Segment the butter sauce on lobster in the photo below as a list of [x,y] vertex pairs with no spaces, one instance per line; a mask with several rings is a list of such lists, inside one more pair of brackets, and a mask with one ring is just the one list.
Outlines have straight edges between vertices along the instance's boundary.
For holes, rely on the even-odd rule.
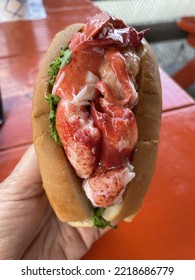
[[[74,25],[58,34],[49,48],[46,55],[36,82],[32,115],[33,123],[34,141],[40,163],[40,168],[42,172],[43,184],[51,204],[60,219],[69,222],[75,226],[89,226],[104,227],[114,221],[120,220],[120,210],[123,218],[135,215],[140,207],[154,169],[160,125],[161,99],[161,94],[159,76],[157,64],[147,43],[143,43],[143,38],[147,30],[138,32],[132,27],[126,26],[122,20],[117,19],[104,12],[87,19],[84,25]],[[50,106],[50,117],[53,139],[58,139],[68,160],[64,166],[60,165],[65,171],[65,189],[79,185],[80,189],[66,192],[67,198],[69,192],[74,192],[69,196],[74,198],[75,204],[63,206],[67,202],[54,193],[58,191],[59,186],[55,190],[47,183],[54,174],[45,175],[46,168],[51,169],[50,163],[42,162],[48,152],[36,142],[39,124],[44,131],[44,126],[36,116],[40,115],[36,111],[38,105],[37,96],[40,92],[40,87],[45,90],[44,94]],[[156,124],[155,139],[140,139],[139,122],[136,117],[137,111],[142,100],[140,93],[143,88],[143,63],[147,67],[150,59],[153,70],[151,81],[156,85],[157,107],[155,120]],[[132,212],[131,205],[125,204],[125,217],[123,213],[126,189],[137,178],[141,179],[134,168],[135,155],[141,141],[157,141],[151,151],[152,157],[144,158],[147,170],[147,160],[153,160],[152,169],[149,173],[144,192],[140,197]],[[48,61],[53,55],[52,51],[57,48],[65,48],[55,61],[50,61],[48,70]],[[40,84],[47,71],[52,86]],[[79,208],[75,210],[69,215],[71,208]],[[56,146],[55,149],[59,149],[62,157],[62,149]],[[70,217],[64,216],[63,212],[67,212]],[[89,208],[96,209],[94,213]],[[74,214],[79,211],[84,214]],[[144,57],[148,55],[148,62]],[[63,183],[58,179],[59,185]],[[76,192],[82,193],[81,197]],[[61,172],[57,170],[59,177]],[[38,111],[44,110],[45,106]]]

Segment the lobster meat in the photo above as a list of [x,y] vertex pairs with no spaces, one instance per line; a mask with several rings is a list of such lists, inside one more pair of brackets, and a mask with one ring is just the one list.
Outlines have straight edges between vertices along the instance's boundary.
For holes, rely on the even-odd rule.
[[[72,52],[72,58],[68,65],[66,65],[59,71],[53,89],[53,93],[61,98],[56,113],[56,127],[66,154],[69,160],[78,176],[84,179],[83,183],[83,187],[88,197],[94,206],[103,207],[107,207],[116,203],[119,203],[126,186],[135,175],[129,161],[138,139],[138,131],[135,117],[131,109],[138,103],[138,95],[136,89],[135,76],[128,66],[128,55],[123,54],[128,48],[128,52],[134,51],[134,47],[138,45],[142,39],[146,31],[138,32],[131,27],[127,27],[123,22],[112,17],[105,13],[101,14],[88,18],[86,24],[81,31],[76,33],[69,44],[69,48]],[[137,59],[134,66],[139,69],[139,59]]]

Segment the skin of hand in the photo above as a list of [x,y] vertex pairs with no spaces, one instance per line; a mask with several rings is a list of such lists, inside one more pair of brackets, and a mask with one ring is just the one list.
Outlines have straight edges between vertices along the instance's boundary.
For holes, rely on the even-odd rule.
[[31,145],[8,178],[0,184],[0,259],[28,259],[32,260],[39,259],[48,259],[79,259],[88,251],[91,246],[100,236],[104,234],[107,230],[100,230],[93,228],[75,228],[70,226],[66,223],[59,221],[52,209],[45,194],[42,184],[39,168],[34,146]]

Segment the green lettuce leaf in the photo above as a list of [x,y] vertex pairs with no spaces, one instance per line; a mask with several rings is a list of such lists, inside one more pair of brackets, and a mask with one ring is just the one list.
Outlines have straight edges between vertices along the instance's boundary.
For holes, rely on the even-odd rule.
[[105,228],[108,226],[114,228],[112,229],[116,229],[118,227],[116,226],[111,225],[110,221],[105,220],[102,215],[105,209],[103,208],[96,208],[95,207],[94,212],[91,218],[95,227],[98,228],[104,229]]
[[51,133],[51,138],[53,138],[54,139],[56,143],[61,144],[61,143],[56,127],[55,123],[56,119],[56,113],[57,105],[60,99],[60,97],[56,96],[53,94],[48,94],[45,98],[45,99],[48,103],[50,108],[49,118]]
[[67,48],[69,47],[63,47],[65,48],[61,48],[60,52],[60,56],[55,59],[55,60],[50,62],[50,68],[48,72],[50,78],[49,82],[52,87],[54,83],[57,75],[60,69],[70,62],[72,54],[72,52]]
[[[49,83],[51,86],[51,91],[56,78],[58,73],[61,68],[70,62],[72,54],[68,47],[63,47],[65,48],[61,48],[59,55],[55,60],[50,62],[50,68],[48,72],[49,77],[50,75]],[[56,113],[57,105],[60,99],[61,98],[53,94],[48,94],[45,98],[45,99],[48,103],[50,108],[49,118],[51,133],[51,137],[54,139],[56,143],[61,144],[61,143],[56,127],[55,123],[56,121]]]

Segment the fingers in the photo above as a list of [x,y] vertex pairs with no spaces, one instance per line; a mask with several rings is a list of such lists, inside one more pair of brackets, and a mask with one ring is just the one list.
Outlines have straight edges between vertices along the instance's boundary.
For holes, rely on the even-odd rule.
[[36,175],[36,177],[40,176],[39,167],[37,158],[35,150],[33,143],[26,151],[14,170],[14,172],[16,172],[20,174],[25,180],[25,177],[32,177]]

